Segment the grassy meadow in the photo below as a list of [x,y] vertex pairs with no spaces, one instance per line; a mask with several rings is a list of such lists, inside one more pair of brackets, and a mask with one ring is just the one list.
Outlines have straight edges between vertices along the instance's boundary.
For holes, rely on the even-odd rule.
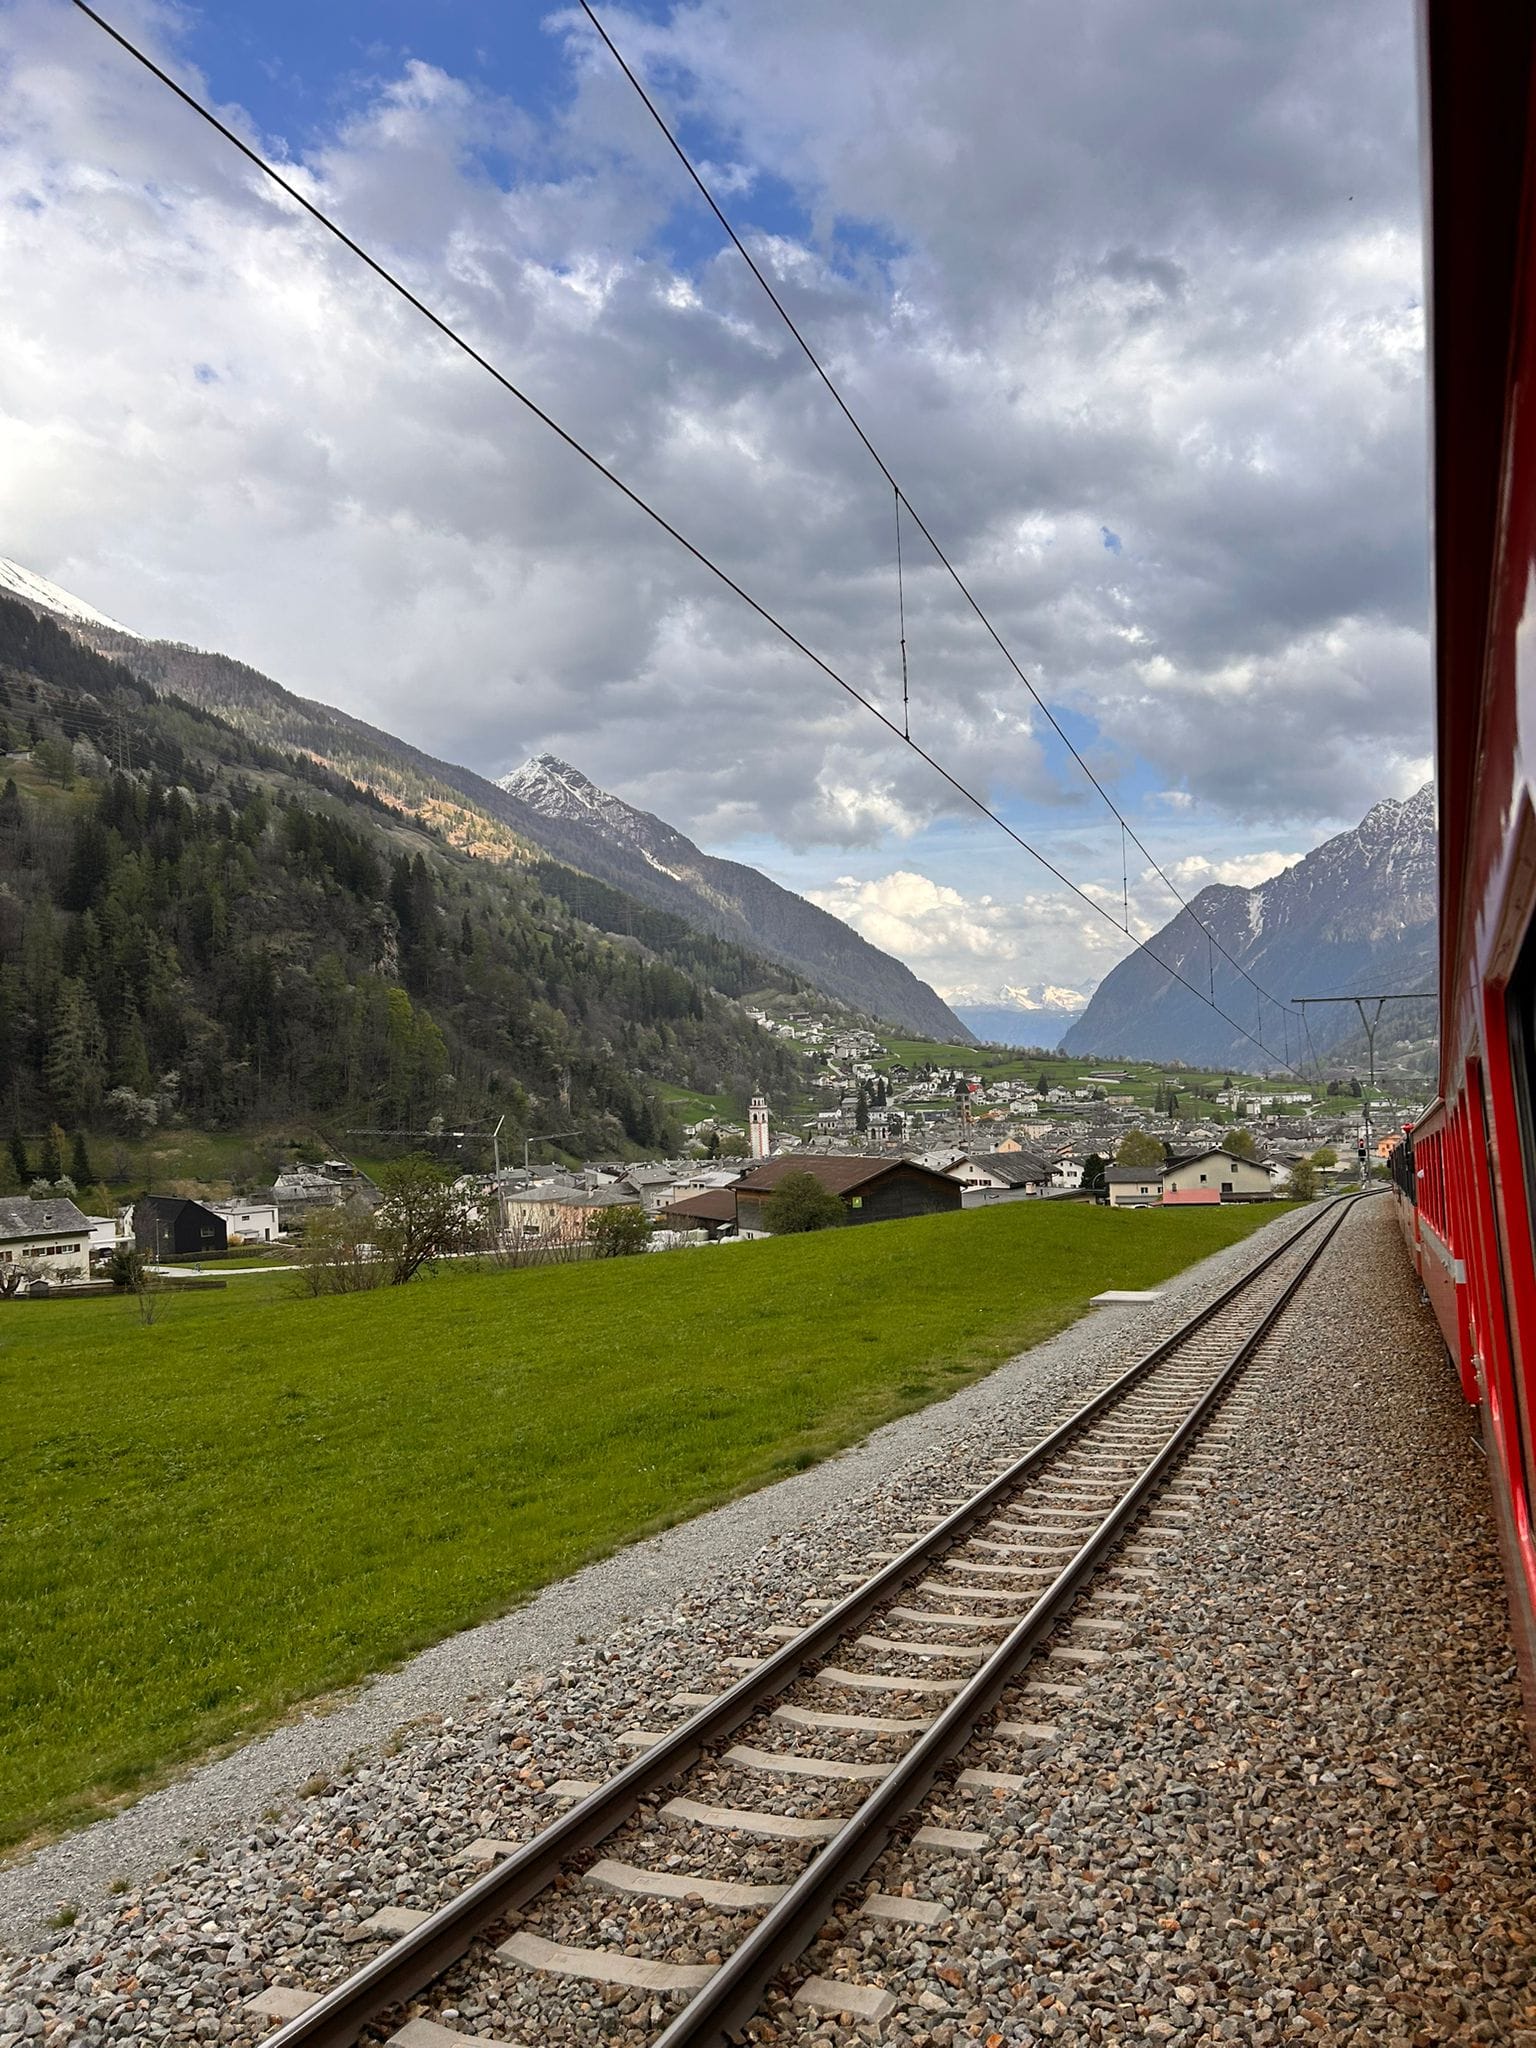
[[1277,1206],[1119,1213],[1081,1205],[1019,1205],[705,1251],[519,1272],[447,1271],[398,1290],[309,1300],[287,1275],[233,1279],[224,1291],[170,1296],[149,1328],[130,1299],[0,1304],[0,1844],[14,1844],[95,1816],[191,1757],[267,1726],[297,1702],[348,1684],[454,1631],[512,1608],[549,1581],[638,1537],[823,1458],[888,1419],[937,1399],[1072,1320],[1102,1286],[1151,1286],[1276,1217]]

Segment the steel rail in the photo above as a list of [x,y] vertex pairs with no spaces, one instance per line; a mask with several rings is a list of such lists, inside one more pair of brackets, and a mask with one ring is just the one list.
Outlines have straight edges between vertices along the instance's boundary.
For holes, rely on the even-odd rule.
[[431,1914],[265,2039],[264,2048],[351,2048],[363,2028],[382,2011],[404,2004],[459,1960],[485,1928],[505,1918],[549,1886],[572,1857],[606,1839],[624,1824],[648,1795],[673,1781],[816,1664],[847,1634],[946,1552],[1041,1466],[1248,1289],[1326,1219],[1361,1197],[1353,1193],[1325,1206],[978,1492],[730,1688]]
[[1164,1445],[1022,1620],[749,1934],[653,2043],[651,2048],[711,2048],[726,2041],[760,2009],[763,1994],[773,1977],[815,1940],[840,1894],[866,1873],[933,1785],[941,1770],[973,1737],[977,1722],[991,1711],[1059,1623],[1081,1589],[1203,1427],[1253,1353],[1267,1337],[1340,1228],[1351,1198],[1344,1198],[1327,1231],[1250,1336],[1241,1345]]

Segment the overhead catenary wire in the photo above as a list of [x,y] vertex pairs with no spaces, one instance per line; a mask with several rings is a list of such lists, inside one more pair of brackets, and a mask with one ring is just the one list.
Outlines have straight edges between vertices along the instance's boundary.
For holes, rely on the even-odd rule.
[[711,212],[762,288],[809,363],[873,461],[895,492],[899,509],[902,505],[963,597],[1090,784],[1176,902],[1210,938],[1236,972],[1279,1008],[1288,1007],[1272,995],[1205,925],[1136,832],[1003,639],[997,628],[918,512],[771,283],[738,234],[642,82],[618,48],[588,0],[581,0],[583,12],[646,108]]
[[[1111,909],[1065,873],[847,679],[604,462],[293,183],[133,41],[84,0],[73,0],[73,5],[411,307],[456,349],[470,359],[508,394],[785,641],[1022,850],[1029,854],[1053,879],[1118,932]],[[1132,943],[1272,1061],[1277,1057],[1270,1047],[1134,934]]]
[[908,658],[905,615],[903,566],[902,562],[901,495],[897,490],[894,495],[898,609],[902,690],[903,738],[910,738]]

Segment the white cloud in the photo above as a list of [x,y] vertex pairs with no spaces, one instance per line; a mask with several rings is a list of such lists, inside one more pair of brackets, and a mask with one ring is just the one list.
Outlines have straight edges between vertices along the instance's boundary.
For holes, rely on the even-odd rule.
[[[1086,742],[1111,781],[1138,758],[1152,766],[1165,866],[1190,881],[1256,875],[1253,835],[1299,844],[1419,780],[1428,743],[1417,198],[1410,32],[1394,0],[1252,9],[1216,38],[1201,0],[994,9],[958,40],[943,9],[705,0],[610,25],[703,134],[723,194],[898,475],[1044,692],[1100,731]],[[709,843],[755,835],[789,849],[902,847],[902,869],[821,895],[948,986],[1080,986],[1125,942],[1078,904],[1036,886],[1006,905],[938,865],[964,803],[385,292],[69,8],[18,0],[0,18],[0,548],[138,627],[221,647],[450,757],[495,773],[546,744]],[[289,171],[892,718],[901,713],[890,495],[733,253],[673,247],[681,174],[579,17],[561,16],[566,87],[542,113],[425,61],[401,62],[303,150],[266,137]],[[913,734],[974,788],[1078,822],[1098,813],[996,649],[915,535],[905,582]],[[143,2],[132,20],[192,85],[175,10]],[[1068,867],[1118,916],[1118,846]],[[1133,879],[1132,921],[1155,927],[1173,906]],[[490,146],[512,164],[502,184],[484,169]]]
[[1222,884],[1250,888],[1272,877],[1298,861],[1307,849],[1292,852],[1260,851],[1217,860],[1195,855],[1173,862],[1167,871],[1185,894],[1191,895],[1212,884]]
[[[1002,900],[985,893],[970,895],[912,869],[898,869],[870,879],[841,876],[830,888],[806,890],[809,898],[845,921],[873,943],[905,959],[949,1001],[1027,1007],[1080,1007],[1095,981],[1065,983],[1053,979],[1058,962],[1093,960],[1100,976],[1127,947],[1124,939],[1080,904],[1072,908],[1055,896],[1039,891]],[[1032,993],[1010,970],[1038,978]]]

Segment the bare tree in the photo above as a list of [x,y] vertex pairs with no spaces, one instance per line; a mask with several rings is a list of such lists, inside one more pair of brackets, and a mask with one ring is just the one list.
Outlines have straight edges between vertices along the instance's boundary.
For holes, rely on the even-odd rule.
[[426,1156],[413,1153],[381,1169],[377,1179],[383,1197],[371,1223],[373,1238],[389,1270],[390,1284],[401,1286],[442,1257],[474,1248],[474,1230],[466,1198],[456,1189],[451,1178]]
[[373,1225],[366,1212],[346,1205],[314,1211],[306,1220],[299,1256],[301,1290],[311,1295],[364,1291],[383,1284],[387,1274],[384,1265],[369,1237]]
[[487,1230],[481,1248],[494,1265],[511,1270],[547,1264],[571,1263],[591,1255],[592,1248],[583,1211],[551,1208],[549,1215],[537,1225],[513,1225],[503,1234]]

